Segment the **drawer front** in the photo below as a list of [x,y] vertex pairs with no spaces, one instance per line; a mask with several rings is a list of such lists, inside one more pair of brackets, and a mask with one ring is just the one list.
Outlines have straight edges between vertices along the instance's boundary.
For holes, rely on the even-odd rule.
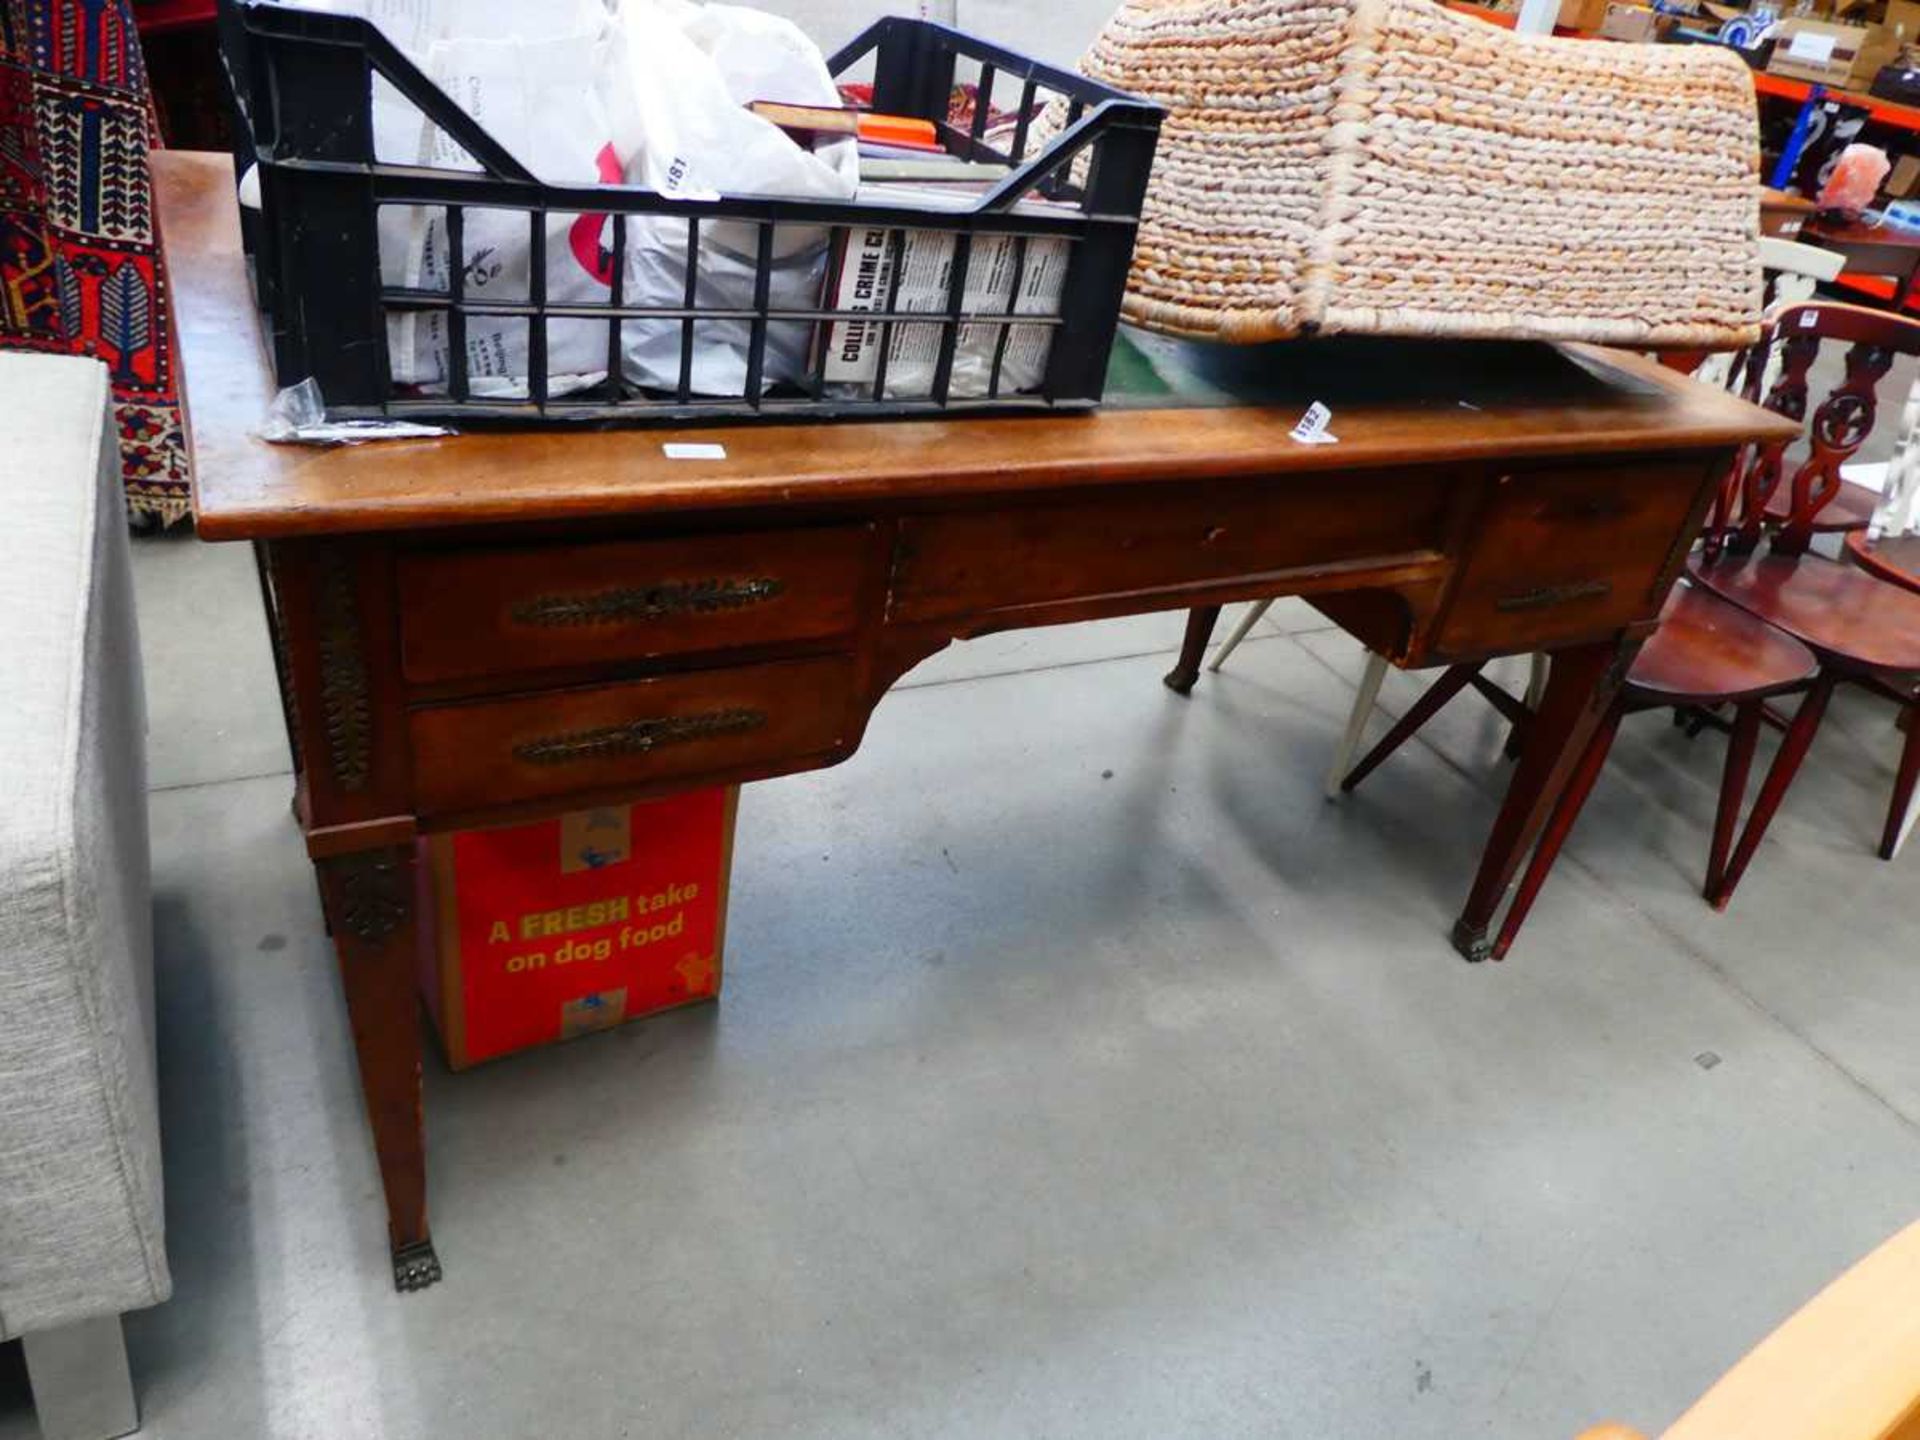
[[507,700],[424,707],[409,716],[417,811],[424,814],[479,808],[711,772],[824,752],[837,746],[847,733],[856,671],[851,657],[834,656],[679,675],[606,686],[549,692]]
[[858,594],[874,538],[870,526],[697,536],[678,539],[407,554],[399,560],[404,675],[413,682],[429,682],[548,667],[619,661],[845,634],[855,626]]
[[1436,650],[1450,654],[1471,654],[1494,649],[1516,650],[1595,634],[1658,614],[1659,599],[1650,592],[1688,521],[1707,470],[1698,458],[1674,460],[1619,461],[1603,467],[1526,471],[1500,476],[1462,567],[1456,594],[1441,624]]
[[1065,503],[908,519],[903,524],[889,613],[903,622],[1103,596],[1151,592],[1379,557],[1398,558],[1440,548],[1451,478],[1430,472],[1425,474],[1360,473],[1193,485],[1159,495],[1086,497]]

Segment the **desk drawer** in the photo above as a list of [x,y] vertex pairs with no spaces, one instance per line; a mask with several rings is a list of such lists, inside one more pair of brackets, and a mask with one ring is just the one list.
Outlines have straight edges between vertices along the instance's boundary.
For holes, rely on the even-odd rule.
[[1178,494],[1093,496],[1062,503],[907,519],[903,524],[890,609],[894,618],[909,621],[1105,596],[1163,591],[1372,558],[1399,557],[1441,547],[1452,477],[1438,474],[1356,473],[1185,485]]
[[670,676],[609,686],[548,692],[514,699],[420,708],[409,716],[417,808],[421,813],[442,813],[728,770],[831,750],[845,738],[856,675],[852,657],[836,656]]
[[1596,634],[1658,613],[1659,601],[1650,591],[1685,524],[1707,473],[1700,459],[1672,460],[1657,457],[1642,462],[1622,461],[1591,469],[1574,467],[1500,475],[1435,645],[1442,653],[1464,655],[1495,649],[1510,650]]
[[858,593],[873,540],[870,526],[695,536],[676,539],[407,554],[399,562],[404,674],[414,683],[550,667],[627,660],[844,634],[855,627]]

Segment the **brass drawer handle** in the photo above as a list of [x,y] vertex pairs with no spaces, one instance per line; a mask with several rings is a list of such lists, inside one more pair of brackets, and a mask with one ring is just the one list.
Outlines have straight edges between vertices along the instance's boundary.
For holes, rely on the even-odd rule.
[[519,605],[511,611],[511,619],[522,624],[552,627],[611,623],[740,609],[769,600],[784,592],[785,582],[772,576],[747,579],[714,579],[611,589],[584,595],[543,596]]
[[1546,586],[1500,598],[1495,603],[1496,610],[1507,613],[1548,608],[1576,601],[1604,596],[1612,591],[1612,582],[1603,578],[1551,586]]
[[612,726],[540,738],[513,747],[514,758],[534,765],[554,765],[626,755],[644,754],[662,746],[757,730],[768,722],[766,713],[756,709],[739,707],[699,714],[636,720]]

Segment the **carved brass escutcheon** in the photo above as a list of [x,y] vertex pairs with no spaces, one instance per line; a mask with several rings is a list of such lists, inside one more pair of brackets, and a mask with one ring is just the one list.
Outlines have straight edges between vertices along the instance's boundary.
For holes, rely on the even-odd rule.
[[640,587],[623,587],[579,595],[543,596],[516,606],[510,613],[516,623],[546,627],[570,626],[642,621],[739,609],[771,600],[785,590],[784,582],[771,576],[747,579],[672,582]]

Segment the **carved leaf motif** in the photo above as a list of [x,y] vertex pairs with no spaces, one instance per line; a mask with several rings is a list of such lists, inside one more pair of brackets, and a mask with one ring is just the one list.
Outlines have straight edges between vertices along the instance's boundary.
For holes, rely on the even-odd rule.
[[354,937],[369,944],[379,943],[407,920],[410,912],[409,878],[391,852],[368,852],[344,856],[328,862],[338,875],[341,904],[340,924]]
[[319,650],[321,666],[321,702],[332,772],[337,783],[347,791],[363,789],[369,779],[372,729],[367,671],[360,649],[359,622],[352,567],[344,556],[328,550],[319,561]]

